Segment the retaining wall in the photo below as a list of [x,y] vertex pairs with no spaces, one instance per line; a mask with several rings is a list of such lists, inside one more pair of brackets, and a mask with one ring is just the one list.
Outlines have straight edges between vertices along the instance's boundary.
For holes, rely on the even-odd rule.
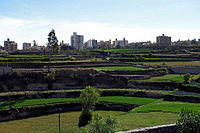
[[117,133],[177,133],[176,124],[168,124],[170,125],[165,125],[150,127],[142,128],[128,131],[122,132],[124,131],[120,132]]

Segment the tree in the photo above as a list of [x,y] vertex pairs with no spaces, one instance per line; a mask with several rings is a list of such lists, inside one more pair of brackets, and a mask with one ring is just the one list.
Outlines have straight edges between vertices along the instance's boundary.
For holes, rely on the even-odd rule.
[[48,42],[47,47],[50,49],[51,55],[52,53],[57,54],[59,49],[58,42],[57,38],[55,34],[55,30],[53,28],[52,30],[48,35]]
[[178,132],[179,133],[200,133],[200,114],[199,112],[195,112],[191,110],[183,109],[180,114],[180,118],[181,119],[177,120],[176,124]]
[[94,109],[95,105],[98,101],[99,95],[97,91],[96,91],[94,87],[88,86],[87,85],[86,89],[81,92],[80,99],[81,104],[82,108],[82,110],[81,114],[79,118],[79,127],[83,127],[83,126],[87,125],[92,118],[92,113]]
[[94,119],[90,122],[89,127],[89,132],[87,133],[115,133],[116,130],[118,126],[118,121],[117,123],[116,119],[111,118],[110,116],[106,118],[104,118],[98,114],[97,113],[94,117]]

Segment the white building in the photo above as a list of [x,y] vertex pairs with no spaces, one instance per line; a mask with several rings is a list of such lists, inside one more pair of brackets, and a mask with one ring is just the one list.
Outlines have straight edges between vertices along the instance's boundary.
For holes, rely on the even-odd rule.
[[98,48],[97,40],[93,39],[91,41],[91,39],[87,41],[87,48],[94,48],[94,49]]
[[84,41],[84,36],[82,35],[77,35],[76,31],[75,33],[74,31],[73,34],[71,37],[71,47],[73,48],[78,49],[80,49],[78,50],[83,49]]
[[23,43],[23,50],[30,50],[31,48],[31,43],[25,43],[27,42]]

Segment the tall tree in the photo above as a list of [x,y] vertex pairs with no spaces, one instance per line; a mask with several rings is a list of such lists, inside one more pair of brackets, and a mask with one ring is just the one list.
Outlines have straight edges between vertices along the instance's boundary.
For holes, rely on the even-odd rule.
[[51,54],[53,53],[54,54],[58,53],[59,47],[58,46],[58,42],[57,38],[55,34],[55,30],[53,28],[52,30],[48,35],[48,42],[47,46],[50,50]]

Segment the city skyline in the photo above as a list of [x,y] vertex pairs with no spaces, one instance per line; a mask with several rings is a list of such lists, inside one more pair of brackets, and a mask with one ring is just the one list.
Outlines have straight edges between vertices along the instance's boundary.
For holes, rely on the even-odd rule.
[[85,0],[63,1],[59,0],[49,1],[45,0],[41,1],[37,0],[9,0],[0,2],[0,46],[8,38],[15,41],[19,44],[19,48],[22,48],[22,42],[31,42],[35,40],[40,44],[46,45],[47,41],[47,36],[53,27],[54,28],[59,41],[63,40],[66,42],[70,42],[70,37],[74,31],[84,36],[86,42],[88,39],[107,40],[115,40],[115,38],[121,39],[125,38],[131,42],[142,41],[149,41],[155,42],[158,35],[165,34],[172,37],[172,41],[199,38],[200,32],[200,27],[198,24],[199,19],[197,16],[199,13],[200,2],[196,0],[187,1],[185,0],[153,0],[149,1],[145,0],[105,0],[99,1]]

